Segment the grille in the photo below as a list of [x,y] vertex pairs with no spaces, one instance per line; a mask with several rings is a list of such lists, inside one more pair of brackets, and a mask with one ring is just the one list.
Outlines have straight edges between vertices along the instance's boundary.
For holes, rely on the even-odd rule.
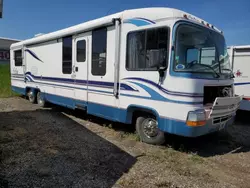
[[232,115],[229,115],[225,116],[213,118],[213,124],[217,124],[222,123],[232,118]]

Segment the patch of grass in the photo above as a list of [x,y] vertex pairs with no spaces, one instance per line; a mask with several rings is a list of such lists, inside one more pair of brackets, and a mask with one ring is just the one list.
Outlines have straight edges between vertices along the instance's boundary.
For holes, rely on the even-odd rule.
[[205,162],[204,158],[203,158],[196,154],[191,154],[190,157],[191,161],[193,161],[195,163],[201,163]]
[[139,138],[138,134],[134,133],[130,133],[125,132],[121,133],[121,137],[124,138],[130,139],[131,140],[140,141],[140,136]]
[[11,88],[10,71],[10,65],[8,64],[3,64],[5,65],[0,65],[0,98],[7,97],[15,96],[14,92],[12,92]]

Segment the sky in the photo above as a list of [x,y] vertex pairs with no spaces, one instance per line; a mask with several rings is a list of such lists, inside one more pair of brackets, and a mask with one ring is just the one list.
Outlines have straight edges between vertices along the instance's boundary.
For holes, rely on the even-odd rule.
[[0,37],[4,37],[18,39],[26,39],[34,37],[35,34],[42,33],[47,33],[61,29],[110,14],[129,9],[148,7],[165,7],[176,8],[185,11],[203,19],[214,25],[223,31],[228,45],[250,45],[250,0],[128,0],[124,1],[114,0],[62,0],[4,0],[3,17],[0,21]]

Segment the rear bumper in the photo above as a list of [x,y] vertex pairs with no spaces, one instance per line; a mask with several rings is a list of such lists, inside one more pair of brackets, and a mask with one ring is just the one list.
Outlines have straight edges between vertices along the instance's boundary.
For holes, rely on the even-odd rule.
[[187,126],[185,122],[175,120],[163,119],[159,120],[159,124],[158,125],[159,129],[165,132],[172,134],[188,137],[196,137],[204,135],[221,130],[228,126],[232,125],[234,121],[235,117],[235,115],[234,114],[231,118],[226,121],[222,123],[213,124],[213,120],[212,119],[208,120],[206,124],[204,126],[194,127]]

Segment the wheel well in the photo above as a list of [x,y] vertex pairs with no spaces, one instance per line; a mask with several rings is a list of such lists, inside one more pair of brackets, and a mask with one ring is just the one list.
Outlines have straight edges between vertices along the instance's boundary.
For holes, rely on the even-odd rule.
[[131,122],[129,122],[135,125],[136,119],[141,116],[152,116],[156,118],[157,120],[157,116],[156,112],[153,111],[153,110],[145,108],[132,108],[131,110],[130,108],[130,113],[128,113],[132,116],[130,116],[131,118]]

